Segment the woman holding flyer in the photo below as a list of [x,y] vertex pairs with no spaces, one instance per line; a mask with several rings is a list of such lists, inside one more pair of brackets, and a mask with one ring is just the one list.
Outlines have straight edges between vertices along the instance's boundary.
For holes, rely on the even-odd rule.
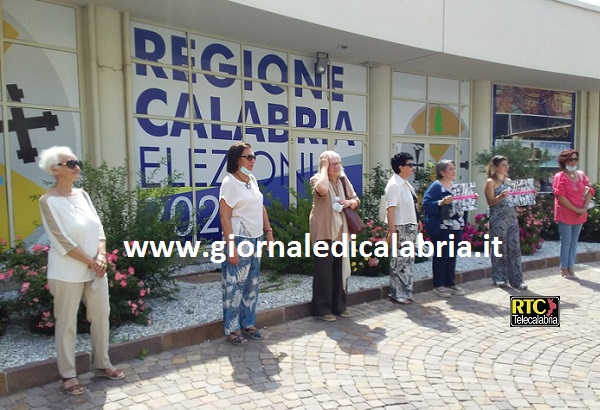
[[522,290],[527,289],[527,285],[523,282],[519,229],[516,211],[508,202],[510,178],[508,176],[509,164],[506,156],[497,155],[492,158],[487,167],[487,179],[484,190],[489,208],[489,229],[491,238],[497,237],[501,242],[500,247],[500,256],[493,252],[491,256],[492,268],[492,278],[495,285],[502,288],[507,286],[507,282],[514,288]]
[[468,213],[461,211],[455,212],[452,206],[452,187],[456,172],[455,162],[451,160],[441,160],[436,164],[435,169],[437,180],[430,185],[423,198],[423,207],[425,214],[425,223],[426,231],[430,236],[436,250],[440,247],[437,243],[446,242],[445,246],[441,247],[442,253],[434,252],[432,260],[432,265],[434,292],[439,296],[448,298],[453,295],[464,296],[464,290],[455,284],[456,255],[450,252],[449,244],[454,241],[454,250],[458,249],[458,243],[461,241]]
[[555,196],[555,203],[554,218],[558,225],[560,236],[560,263],[561,275],[567,279],[577,279],[573,271],[576,255],[577,244],[583,223],[587,220],[587,215],[588,208],[595,191],[590,185],[588,178],[583,171],[577,171],[577,163],[579,159],[579,152],[570,148],[559,153],[558,162],[561,171],[554,176],[553,189]]

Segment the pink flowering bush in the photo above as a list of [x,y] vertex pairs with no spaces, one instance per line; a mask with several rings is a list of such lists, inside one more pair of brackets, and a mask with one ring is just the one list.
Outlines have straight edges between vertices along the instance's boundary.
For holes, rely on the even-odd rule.
[[[361,256],[357,248],[356,256],[351,257],[351,270],[352,274],[367,276],[383,276],[389,274],[390,257],[377,257],[373,255],[366,257]],[[364,248],[364,253],[372,253],[377,243],[381,241],[386,242],[388,232],[383,223],[372,219],[366,222],[367,228],[357,236],[355,242],[358,248],[360,243],[365,241],[369,243]]]
[[[41,333],[50,334],[54,333],[53,298],[48,289],[47,280],[47,265],[49,246],[36,244],[29,250],[22,240],[18,239],[12,248],[0,248],[1,257],[0,280],[5,280],[11,277],[20,287],[18,296],[13,306],[15,311],[25,315],[32,330]],[[110,317],[111,326],[116,327],[127,321],[143,324],[150,324],[150,310],[145,301],[146,296],[150,293],[150,289],[144,285],[143,281],[136,278],[133,267],[124,271],[115,269],[119,251],[116,250],[107,254],[108,267],[107,272],[109,287],[111,312]],[[85,307],[82,303],[78,313],[78,332],[84,332],[89,331],[89,325],[86,320]]]

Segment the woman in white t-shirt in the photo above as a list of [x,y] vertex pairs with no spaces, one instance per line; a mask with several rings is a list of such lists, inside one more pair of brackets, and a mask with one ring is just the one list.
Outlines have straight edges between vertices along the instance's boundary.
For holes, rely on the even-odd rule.
[[43,224],[50,241],[47,270],[48,288],[54,299],[55,337],[58,369],[63,381],[63,387],[68,394],[75,395],[82,394],[85,390],[77,378],[75,360],[78,308],[82,301],[86,306],[92,341],[92,354],[94,367],[99,371],[99,375],[115,380],[124,378],[124,373],[111,365],[108,354],[109,344],[109,317],[110,311],[106,263],[105,237],[101,222],[88,194],[81,189],[73,188],[73,183],[79,178],[81,163],[68,147],[55,146],[41,152],[39,162],[40,168],[55,178],[55,184],[39,201]]
[[256,252],[258,241],[263,239],[264,231],[268,242],[273,241],[273,234],[265,207],[263,205],[263,196],[258,187],[256,178],[251,174],[256,160],[250,145],[244,142],[238,142],[230,147],[227,157],[227,173],[220,188],[219,201],[220,219],[227,251],[232,247],[233,251],[222,264],[223,286],[223,319],[225,333],[229,341],[235,345],[245,345],[248,338],[259,340],[264,338],[255,325],[259,286],[260,259]]

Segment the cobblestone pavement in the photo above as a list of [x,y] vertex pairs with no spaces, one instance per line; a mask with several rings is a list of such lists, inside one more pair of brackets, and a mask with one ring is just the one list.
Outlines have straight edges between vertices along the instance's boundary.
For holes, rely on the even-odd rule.
[[[0,409],[63,409],[67,408],[148,409],[238,408],[243,409],[367,409],[460,408],[484,409],[533,408],[600,408],[600,262],[576,266],[580,281],[562,279],[555,268],[526,273],[530,291],[503,290],[492,287],[489,279],[466,283],[467,296],[442,299],[429,292],[417,295],[417,304],[403,306],[384,300],[352,307],[353,317],[329,323],[307,318],[266,329],[267,341],[250,341],[246,347],[235,347],[221,339],[167,352],[122,364],[127,376],[124,381],[110,381],[85,374],[80,376],[89,391],[78,398],[65,395],[58,382],[0,398]],[[509,328],[509,295],[560,296],[560,328]]]

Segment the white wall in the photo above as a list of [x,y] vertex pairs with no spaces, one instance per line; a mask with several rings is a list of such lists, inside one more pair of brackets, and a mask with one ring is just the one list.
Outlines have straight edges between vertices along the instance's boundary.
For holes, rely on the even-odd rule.
[[528,68],[574,75],[600,78],[600,59],[590,46],[600,43],[600,14],[594,11],[551,0],[490,0],[484,1],[462,0],[445,0],[444,37],[444,53]]
[[377,0],[373,1],[355,0],[305,0],[298,2],[275,0],[230,0],[238,3],[301,20],[390,42],[452,55],[537,70],[594,78],[600,78],[600,59],[591,45],[600,44],[600,15],[598,11],[552,0]]

